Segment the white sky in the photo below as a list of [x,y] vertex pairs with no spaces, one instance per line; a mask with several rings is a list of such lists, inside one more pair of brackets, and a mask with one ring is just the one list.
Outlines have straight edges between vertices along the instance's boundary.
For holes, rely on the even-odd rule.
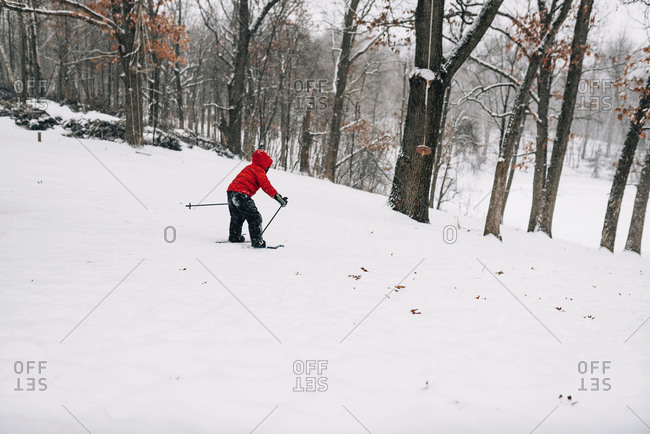
[[596,0],[597,16],[601,21],[601,25],[604,31],[602,33],[610,35],[619,35],[625,33],[631,40],[640,45],[647,41],[650,34],[646,29],[647,25],[647,21],[648,7],[640,4],[626,5],[620,0]]
[[[590,35],[600,39],[611,39],[625,32],[632,41],[641,45],[648,40],[650,33],[645,30],[643,22],[646,21],[647,9],[646,5],[636,4],[632,5],[624,4],[623,0],[595,0],[596,18],[600,20],[597,29]],[[340,16],[343,9],[344,0],[307,0],[308,8],[313,14],[316,25],[322,30],[327,27],[326,21],[331,21],[335,16]],[[502,6],[504,10],[514,11],[527,7],[528,1],[522,0],[506,0]],[[415,9],[418,0],[396,0],[392,2],[404,9]]]

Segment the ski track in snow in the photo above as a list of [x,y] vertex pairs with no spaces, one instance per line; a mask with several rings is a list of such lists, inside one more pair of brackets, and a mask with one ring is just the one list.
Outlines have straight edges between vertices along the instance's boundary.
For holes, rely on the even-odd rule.
[[[43,143],[36,143],[36,133],[18,128],[7,118],[0,118],[1,260],[0,331],[0,433],[176,433],[302,433],[531,433],[644,433],[650,420],[650,320],[650,266],[649,258],[627,253],[612,254],[585,246],[504,227],[504,242],[481,236],[481,221],[465,217],[455,244],[443,241],[443,228],[457,221],[451,214],[431,211],[432,224],[419,224],[387,208],[385,197],[271,169],[268,176],[275,187],[291,199],[264,234],[269,245],[285,244],[286,248],[256,250],[213,242],[227,238],[228,207],[184,208],[185,203],[198,201],[237,163],[196,147],[178,152],[146,146],[147,157],[126,145],[87,139],[82,142],[62,136],[60,127],[43,133]],[[327,392],[295,392],[294,360],[326,360]],[[43,375],[16,375],[15,361],[48,361]],[[18,379],[47,377],[47,391],[14,391]],[[579,361],[611,361],[611,370],[581,375],[577,370]],[[266,223],[278,205],[262,192],[254,197]],[[610,378],[610,391],[579,391],[582,377],[589,388],[592,378]],[[215,189],[205,202],[223,202],[230,177]],[[91,151],[147,208],[143,206],[87,151]]]

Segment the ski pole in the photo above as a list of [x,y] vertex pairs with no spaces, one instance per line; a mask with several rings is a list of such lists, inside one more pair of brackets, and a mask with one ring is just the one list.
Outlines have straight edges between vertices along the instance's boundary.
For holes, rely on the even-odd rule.
[[262,232],[262,234],[263,234],[271,223],[282,207],[283,206],[280,206],[268,223]]
[[207,206],[213,206],[228,205],[227,203],[223,203],[205,204],[201,204],[193,205],[190,203],[187,205],[184,206],[189,208],[187,209],[190,209],[194,207]]

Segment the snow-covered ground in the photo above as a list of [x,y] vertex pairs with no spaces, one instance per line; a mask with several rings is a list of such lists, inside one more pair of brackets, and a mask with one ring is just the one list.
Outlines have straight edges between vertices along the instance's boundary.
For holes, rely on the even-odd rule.
[[[613,171],[609,170],[598,179],[591,178],[591,169],[576,170],[565,166],[560,184],[553,224],[553,238],[575,242],[596,249],[599,245]],[[483,229],[488,208],[494,173],[494,163],[487,163],[481,171],[474,174],[468,171],[457,176],[460,185],[457,195],[449,202],[443,204],[442,209],[456,215],[461,225],[479,231]],[[525,171],[519,170],[515,174],[504,217],[506,226],[526,232],[531,207],[532,197],[533,167]],[[636,191],[635,185],[628,185],[623,199],[619,221],[616,242],[616,252],[623,250],[627,237]],[[642,251],[650,253],[650,236],[645,236],[642,243]],[[650,212],[646,216],[645,228],[650,228]],[[602,173],[607,168],[601,168]]]
[[[594,181],[563,179],[554,240],[505,227],[503,242],[481,236],[482,220],[463,216],[455,243],[446,243],[442,236],[457,219],[449,213],[432,212],[432,224],[419,224],[387,208],[385,198],[307,177],[270,170],[269,179],[290,200],[265,233],[266,242],[287,246],[276,250],[255,250],[239,245],[213,243],[227,237],[228,213],[226,207],[184,208],[189,201],[224,202],[226,185],[244,164],[198,148],[176,152],[147,146],[139,153],[125,144],[62,137],[60,128],[43,132],[43,140],[0,117],[0,240],[0,433],[424,433],[645,433],[650,419],[650,269],[649,257],[596,250],[597,240],[583,243],[581,232],[598,231],[602,218],[567,209],[562,202],[580,200],[605,204]],[[275,202],[260,192],[255,198],[266,222],[278,208]],[[313,380],[325,391],[294,392],[298,380],[303,387]],[[299,370],[308,359],[324,369],[305,374]],[[29,378],[34,378],[36,391],[27,391]]]

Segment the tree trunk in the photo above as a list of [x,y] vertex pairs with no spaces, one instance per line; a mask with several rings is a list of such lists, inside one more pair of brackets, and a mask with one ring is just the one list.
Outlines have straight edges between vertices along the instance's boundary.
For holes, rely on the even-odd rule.
[[0,55],[6,71],[7,77],[10,83],[13,84],[15,81],[12,69],[3,44],[0,44]]
[[110,66],[115,69],[114,78],[114,93],[115,93],[113,101],[114,101],[114,108],[116,111],[119,106],[119,103],[121,99],[121,92],[123,89],[120,85],[121,80],[120,79],[120,75],[118,72],[120,67],[118,65]]
[[290,89],[285,90],[284,82],[286,77],[283,75],[280,80],[280,83],[278,91],[280,95],[280,130],[281,148],[279,166],[283,168],[286,172],[287,168],[287,159],[289,135],[290,114],[288,108],[288,101]]
[[[252,154],[255,148],[254,144],[257,131],[254,125],[255,100],[253,96],[248,94],[245,92],[242,99],[243,121],[244,128],[242,156],[250,162],[252,159]],[[259,140],[259,149],[266,149],[264,141]],[[252,79],[249,78],[248,89],[253,89]]]
[[[190,103],[188,105],[189,110],[188,117],[188,130],[196,132],[196,111],[195,107],[197,95],[197,86],[192,86],[191,99]],[[227,145],[227,143],[222,143],[222,145]]]
[[177,65],[174,69],[176,92],[177,105],[178,127],[184,130],[185,126],[185,120],[183,91],[182,86],[181,79],[181,75]]
[[158,127],[159,108],[160,74],[160,68],[157,64],[157,60],[155,55],[152,56],[154,62],[153,71],[153,79],[149,83],[149,124],[153,127],[153,131],[154,135],[153,139],[155,142],[155,134]]
[[351,61],[350,55],[356,29],[357,25],[353,23],[360,0],[351,0],[344,17],[344,25],[341,46],[336,67],[335,92],[333,104],[333,112],[330,124],[329,142],[327,148],[324,164],[324,177],[334,182],[339,145],[340,145],[341,128],[343,113],[344,98]]
[[312,107],[310,104],[306,109],[301,129],[300,144],[300,172],[308,174],[310,173],[309,161],[310,159],[310,151],[313,137],[311,131],[311,126],[313,117],[312,112]]
[[[445,170],[443,174],[441,182],[438,196],[438,200],[436,206],[436,210],[440,210],[441,209],[441,205],[445,195],[445,187],[449,187],[449,185],[445,183],[448,178],[449,169],[451,168],[449,160],[447,160],[445,164]],[[452,181],[450,178],[449,182],[451,183]]]
[[558,125],[547,175],[547,180],[542,201],[542,208],[539,229],[552,238],[552,225],[554,212],[564,160],[570,133],[572,121],[575,109],[576,98],[580,79],[582,74],[582,67],[584,55],[587,50],[586,43],[589,30],[593,0],[581,0],[577,14],[569,66],[561,110],[558,120]]
[[601,238],[600,246],[613,252],[621,205],[630,170],[634,160],[634,157],[647,112],[650,107],[650,77],[649,75],[644,94],[640,97],[640,102],[630,122],[630,125],[616,169],[609,196],[607,207]]
[[113,89],[113,65],[110,63],[105,67],[107,76],[106,83],[106,107],[109,114],[113,105],[112,105]]
[[200,134],[201,136],[205,136],[205,100],[206,102],[205,95],[205,88],[202,88],[201,90],[200,107],[199,105],[200,115]]
[[439,144],[435,149],[432,155],[434,156],[433,171],[431,182],[429,201],[429,207],[433,208],[435,204],[435,192],[440,166],[441,166],[440,161],[441,145]]
[[398,135],[398,139],[400,144],[401,144],[403,136],[405,114],[406,110],[406,96],[407,82],[406,78],[407,74],[407,64],[405,60],[403,63],[402,90],[402,94],[400,102],[399,130]]
[[432,153],[434,158],[433,169],[433,173],[431,181],[431,185],[429,201],[429,207],[434,208],[434,199],[438,175],[441,165],[440,161],[442,150],[442,142],[446,125],[446,119],[448,112],[449,96],[451,87],[448,87],[445,94],[445,102],[443,108],[443,114],[441,119],[440,130],[438,137],[438,141]]
[[[180,67],[181,65],[177,63],[174,67],[174,78],[176,89],[177,108],[178,124],[178,128],[185,129],[185,118],[182,85]],[[182,7],[183,1],[177,1],[177,24],[181,27],[183,22]],[[181,46],[177,43],[174,47],[176,56],[180,59],[181,53]]]
[[19,36],[21,49],[19,55],[20,59],[21,91],[19,96],[19,100],[21,104],[25,104],[27,99],[27,85],[28,81],[27,58],[28,51],[27,44],[27,33],[25,27],[25,22],[22,12],[18,12],[19,30]]
[[547,152],[548,136],[548,112],[550,103],[552,76],[551,63],[545,60],[540,67],[538,79],[538,96],[539,100],[537,114],[538,118],[536,140],[532,203],[527,231],[532,232],[536,229],[540,214],[542,197],[546,179]]
[[585,135],[583,139],[583,143],[582,143],[580,159],[578,161],[578,165],[580,161],[580,160],[584,160],[586,157],[586,153],[587,145],[589,141],[591,129],[590,128],[591,121],[591,117],[590,115],[587,119],[585,131]]
[[[8,50],[9,63],[11,68],[14,72],[14,74],[18,73],[18,67],[15,61],[15,52],[14,43],[15,41],[14,36],[14,32],[15,26],[10,14],[6,12],[6,26],[7,30]],[[13,84],[16,82],[12,82],[12,86]],[[16,77],[13,78],[16,79]]]
[[[517,158],[517,153],[519,149],[520,145],[520,141],[518,141],[513,152],[512,159],[510,163],[510,168],[507,180],[506,185],[500,219],[502,224],[504,219],[505,210],[507,202],[511,188],[516,170]],[[522,132],[525,124],[525,117],[521,125]]]
[[647,151],[637,188],[631,221],[627,239],[625,249],[641,254],[641,245],[645,219],[650,190],[650,146]]
[[492,234],[501,240],[500,229],[502,214],[505,206],[508,172],[510,168],[515,148],[519,142],[522,133],[522,129],[529,93],[539,65],[539,59],[536,59],[537,55],[534,55],[530,62],[525,78],[515,98],[513,112],[506,131],[497,163],[495,173],[489,206],[484,231],[484,235]]
[[125,141],[131,145],[138,147],[143,145],[143,122],[142,95],[141,91],[140,78],[137,70],[132,67],[128,59],[122,57],[121,61],[123,70],[123,78],[125,89],[124,97],[125,101],[124,107],[126,119],[125,128]]
[[135,3],[129,1],[124,3],[124,8],[123,13],[126,17],[123,27],[127,29],[117,35],[118,41],[119,59],[122,69],[122,77],[124,85],[124,108],[126,120],[125,125],[125,140],[132,146],[138,147],[143,146],[143,100],[140,68],[141,58],[140,51],[136,43],[137,34],[141,31],[141,19],[137,13],[135,14],[137,22],[133,21],[131,14],[134,13]]
[[[32,79],[34,80],[35,86],[35,92],[34,96],[37,98],[41,98],[41,91],[42,83],[41,70],[38,49],[38,38],[36,14],[33,11],[30,15],[30,19],[29,28],[31,45],[30,43],[31,55]],[[34,7],[30,0],[30,7]]]

